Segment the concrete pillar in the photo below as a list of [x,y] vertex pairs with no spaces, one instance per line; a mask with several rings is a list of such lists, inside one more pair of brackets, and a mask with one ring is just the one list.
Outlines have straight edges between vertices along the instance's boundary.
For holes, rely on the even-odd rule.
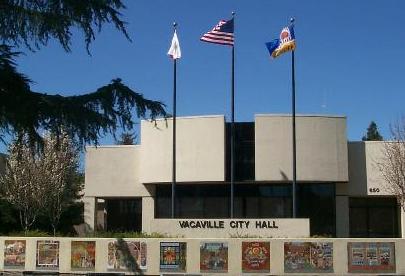
[[405,238],[405,212],[403,207],[400,207],[400,228],[401,226],[400,230],[400,234],[399,236],[403,238]]
[[106,217],[107,217],[106,204],[105,199],[103,199],[97,198],[96,201],[95,220],[95,230],[108,230],[107,227],[106,222],[107,224]]
[[349,197],[347,196],[341,196],[337,195],[336,198],[336,236],[339,238],[345,238],[349,237],[349,226],[350,228],[349,221]]
[[87,226],[92,230],[96,229],[95,228],[95,220],[96,202],[96,198],[94,197],[85,196],[83,197],[84,209],[84,221]]
[[154,206],[154,198],[152,197],[142,197],[142,232],[150,233],[151,231],[151,221],[154,220],[155,213]]

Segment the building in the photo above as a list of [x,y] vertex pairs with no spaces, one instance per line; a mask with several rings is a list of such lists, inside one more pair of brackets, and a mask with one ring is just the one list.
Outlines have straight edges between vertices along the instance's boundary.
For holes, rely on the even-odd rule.
[[[347,142],[346,127],[346,118],[342,116],[312,115],[298,115],[296,119],[297,143],[297,195],[298,217],[309,218],[311,235],[325,235],[336,237],[404,237],[405,214],[397,204],[394,196],[387,193],[384,182],[374,162],[381,156],[382,142]],[[141,121],[140,145],[88,147],[86,152],[85,179],[85,221],[94,229],[118,230],[153,231],[152,223],[170,217],[172,166],[172,119],[155,122]],[[292,176],[291,115],[256,115],[254,122],[235,123],[235,217],[247,219],[270,218],[290,218],[292,214],[291,182]],[[229,218],[229,158],[230,124],[226,122],[224,116],[177,117],[177,195],[176,218]]]

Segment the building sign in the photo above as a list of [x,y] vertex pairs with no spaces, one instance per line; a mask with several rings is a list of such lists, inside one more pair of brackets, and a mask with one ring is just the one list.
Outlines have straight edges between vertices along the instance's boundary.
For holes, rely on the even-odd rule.
[[[258,220],[251,223],[253,221],[243,220],[229,220],[227,226],[232,229],[248,229],[252,228],[261,229],[278,229],[279,227],[275,220]],[[178,221],[180,228],[189,228],[196,229],[194,228],[203,229],[225,229],[225,220],[180,220]]]
[[302,218],[298,219],[284,218],[278,219],[151,219],[149,232],[153,232],[164,233],[170,236],[181,236],[187,238],[222,238],[252,236],[270,238],[282,238],[291,237],[298,238],[309,237],[310,233],[309,226],[309,219]]
[[221,242],[202,242],[200,245],[200,273],[227,273],[228,269],[228,243],[224,242],[220,243]]
[[59,252],[60,242],[58,241],[45,240],[43,241],[37,241],[36,267],[39,269],[58,269],[59,267]]
[[108,252],[107,269],[117,271],[128,271],[135,272],[147,269],[146,261],[147,251],[146,243],[144,242],[128,241],[120,240],[118,241],[112,241],[108,243]]
[[284,273],[333,273],[333,243],[329,242],[284,242]]
[[160,242],[160,270],[167,272],[186,272],[186,252],[187,244],[184,242]]
[[395,260],[395,242],[378,242],[374,243],[362,242],[350,242],[347,244],[348,252],[348,271],[354,273],[395,273],[396,269]]
[[4,268],[11,269],[24,269],[25,265],[26,242],[27,241],[21,240],[5,240],[4,249]]
[[270,272],[270,242],[242,242],[242,273],[250,273],[254,272],[261,273],[266,273]]
[[96,241],[71,241],[71,266],[72,270],[77,270],[94,271],[95,267],[95,257]]

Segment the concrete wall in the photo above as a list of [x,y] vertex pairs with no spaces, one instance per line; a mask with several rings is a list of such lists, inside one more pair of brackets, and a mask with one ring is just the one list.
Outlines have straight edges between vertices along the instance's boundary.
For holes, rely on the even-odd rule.
[[[325,116],[297,115],[296,120],[297,154],[297,181],[335,182],[348,182],[347,151],[346,124],[346,118],[337,116]],[[291,115],[257,115],[255,119],[255,136],[256,180],[261,181],[291,181],[292,177],[292,146]]]
[[[260,239],[259,241],[265,241],[270,242],[270,273],[255,273],[255,275],[281,275],[292,274],[284,272],[284,242],[329,242],[333,243],[333,272],[328,275],[359,275],[359,273],[348,273],[348,242],[394,242],[395,246],[396,272],[389,275],[405,275],[405,239],[293,239]],[[181,239],[168,239],[124,239],[127,241],[137,241],[146,242],[147,249],[146,264],[148,268],[141,273],[144,275],[157,275],[162,273],[159,268],[160,246],[160,242],[187,242],[187,259],[186,273],[200,274],[200,246],[201,242],[224,242],[228,244],[228,275],[242,275],[241,259],[242,255],[242,242],[247,241],[258,241],[257,239]],[[59,260],[59,268],[52,270],[62,273],[87,273],[90,271],[71,271],[71,241],[96,241],[95,264],[95,270],[90,272],[103,273],[113,272],[107,270],[108,250],[108,243],[115,239],[108,239],[44,238],[4,237],[0,237],[0,252],[4,252],[4,240],[26,240],[26,250],[25,271],[45,271],[36,268],[36,242],[39,240],[56,240],[60,241]],[[4,266],[4,254],[0,254],[0,271],[5,271]],[[310,275],[323,275],[319,273],[310,273]],[[135,274],[131,271],[127,271],[126,274]]]
[[150,195],[148,191],[140,181],[140,146],[136,145],[130,145],[126,146],[113,146],[91,147],[87,147],[86,152],[85,177],[85,196],[98,197],[115,197],[136,196],[138,197]]
[[[225,173],[225,121],[224,116],[207,116],[205,117],[182,117],[176,119],[177,139],[176,163],[177,169],[176,177],[178,182],[199,181],[224,181]],[[166,182],[171,182],[172,178],[172,119],[166,120],[158,120],[156,125],[152,122],[146,121],[142,121],[141,126],[141,170],[140,181],[143,183]]]
[[404,208],[400,208],[400,217],[399,221],[401,230],[401,236],[404,240],[405,238],[405,213]]
[[336,237],[342,238],[346,238],[349,237],[349,230],[350,226],[349,221],[349,197],[344,195],[338,195],[337,193],[336,198]]
[[342,189],[341,192],[353,196],[388,196],[393,194],[386,188],[387,184],[382,175],[378,167],[378,163],[384,162],[383,156],[384,142],[378,141],[367,141],[363,142],[348,142],[349,154],[349,182],[347,186],[342,188],[346,188],[346,190]]

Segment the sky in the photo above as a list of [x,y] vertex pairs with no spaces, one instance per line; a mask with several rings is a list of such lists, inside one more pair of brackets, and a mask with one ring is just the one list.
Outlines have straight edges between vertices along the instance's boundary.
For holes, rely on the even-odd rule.
[[[210,30],[222,19],[230,19],[232,11],[236,12],[235,23],[235,121],[254,121],[254,114],[273,113],[291,113],[291,57],[289,53],[274,59],[270,58],[264,43],[278,37],[282,28],[287,25],[291,16],[295,17],[296,52],[296,111],[300,114],[330,114],[347,116],[347,138],[352,141],[361,140],[371,120],[376,122],[382,135],[389,139],[389,125],[405,114],[405,64],[405,0],[298,0],[294,1],[254,0],[192,0],[126,0],[126,9],[122,11],[122,19],[127,22],[127,29],[132,43],[111,25],[105,25],[90,47],[91,56],[86,51],[83,34],[73,29],[72,52],[68,53],[54,40],[37,52],[27,52],[17,60],[20,70],[33,80],[32,90],[51,94],[72,95],[90,92],[118,77],[126,84],[146,97],[164,102],[171,113],[172,107],[173,65],[167,54],[173,33],[172,22],[177,21],[182,57],[177,64],[177,116],[189,116],[213,114],[224,114],[230,119],[231,59],[231,47],[200,42],[201,35]],[[106,144],[114,143],[111,137],[107,137],[100,142]]]

